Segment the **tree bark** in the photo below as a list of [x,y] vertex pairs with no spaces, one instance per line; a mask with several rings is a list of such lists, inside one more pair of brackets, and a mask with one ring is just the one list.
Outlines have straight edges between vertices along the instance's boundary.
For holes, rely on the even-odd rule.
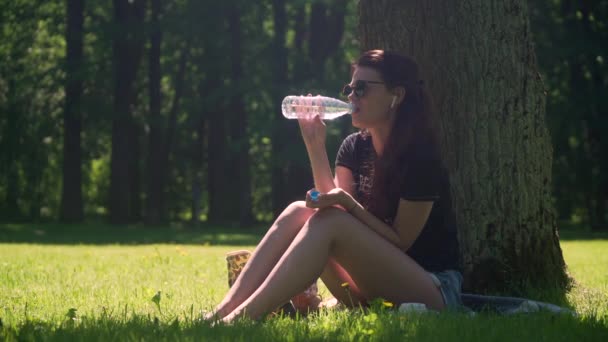
[[134,85],[143,49],[143,39],[141,31],[145,9],[145,0],[114,0],[115,32],[113,45],[114,63],[114,114],[112,122],[112,139],[110,189],[110,222],[115,223],[126,223],[130,221],[136,208],[132,207],[139,194],[134,192],[133,176],[136,171],[133,167],[132,159],[137,148],[133,143],[139,144],[138,139],[130,139],[135,124],[132,116],[132,112],[136,97],[136,91]]
[[425,83],[434,95],[446,163],[451,172],[452,196],[458,221],[462,264],[465,275],[465,289],[474,291],[522,289],[526,286],[564,286],[568,283],[551,201],[551,182],[552,148],[544,119],[545,109],[544,89],[538,73],[528,19],[526,3],[521,0],[462,1],[448,2],[433,0],[403,1],[391,0],[362,0],[359,5],[360,35],[363,50],[378,48],[397,51],[413,57],[420,64]]

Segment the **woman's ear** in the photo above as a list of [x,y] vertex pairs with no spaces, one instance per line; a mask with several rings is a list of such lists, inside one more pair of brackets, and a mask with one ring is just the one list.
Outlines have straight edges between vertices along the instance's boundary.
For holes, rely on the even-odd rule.
[[403,100],[405,96],[405,92],[406,92],[404,87],[397,87],[395,89],[391,105],[391,109],[395,107],[395,105],[399,105]]

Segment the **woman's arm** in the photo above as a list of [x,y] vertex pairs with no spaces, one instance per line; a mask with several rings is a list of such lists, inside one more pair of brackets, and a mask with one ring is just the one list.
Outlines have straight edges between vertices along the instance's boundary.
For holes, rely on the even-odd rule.
[[312,145],[306,144],[308,154],[311,165],[315,188],[319,191],[325,193],[330,191],[336,187],[332,178],[332,174],[326,150],[325,145]]
[[368,225],[372,229],[403,250],[407,251],[418,237],[428,218],[434,202],[414,202],[401,199],[399,203],[397,214],[393,223],[393,229],[388,225],[366,210],[357,202],[353,198],[353,205],[347,209],[349,213]]
[[326,139],[326,130],[325,125],[318,115],[311,118],[302,118],[298,120],[303,139],[306,147],[311,165],[315,188],[321,192],[326,193],[335,188],[332,174],[326,150],[325,137]]
[[368,212],[355,200],[354,195],[355,190],[354,183],[354,178],[351,170],[342,166],[336,166],[335,172],[336,176],[335,183],[345,194],[342,195],[344,199],[343,202],[342,207],[358,219],[390,242],[398,246],[400,245],[400,240],[398,235],[385,223],[372,214]]
[[354,181],[352,173],[347,167],[336,166],[336,185],[344,191],[344,202],[343,207],[350,213],[386,239],[406,252],[418,237],[427,220],[433,205],[433,201],[409,201],[401,199],[398,208],[392,228],[384,222],[363,208],[354,198]]

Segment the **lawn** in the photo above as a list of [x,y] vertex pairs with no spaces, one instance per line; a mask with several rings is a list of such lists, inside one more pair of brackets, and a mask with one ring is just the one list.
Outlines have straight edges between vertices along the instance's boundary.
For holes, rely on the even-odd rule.
[[[579,313],[578,317],[540,313],[503,316],[487,313],[472,316],[456,313],[428,314],[403,314],[379,307],[368,311],[325,311],[311,317],[295,319],[276,317],[258,323],[244,321],[232,326],[213,326],[196,320],[200,311],[212,308],[228,288],[224,255],[229,251],[245,248],[252,249],[261,236],[262,228],[248,232],[210,227],[195,229],[173,226],[168,229],[152,229],[139,226],[114,227],[102,225],[73,226],[55,225],[0,225],[0,340],[207,340],[385,340],[406,339],[447,341],[456,339],[470,341],[505,340],[589,340],[608,341],[608,234],[596,234],[568,231],[562,232],[562,249],[571,273],[579,284],[567,295],[568,304]],[[160,290],[160,301],[152,301]]]

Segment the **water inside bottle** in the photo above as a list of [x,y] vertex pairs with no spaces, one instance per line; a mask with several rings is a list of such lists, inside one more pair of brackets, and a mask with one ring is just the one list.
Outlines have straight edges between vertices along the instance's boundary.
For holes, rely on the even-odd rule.
[[[345,114],[349,114],[352,110],[352,105],[335,99],[325,97],[305,98],[293,96],[287,96],[282,103],[282,110],[285,117],[294,119],[298,117],[298,116],[311,117],[318,115],[324,120],[332,120]],[[307,103],[301,101],[307,101]]]
[[328,120],[332,120],[345,114],[349,114],[349,111],[343,108],[335,107],[324,107],[324,111],[319,111],[323,106],[299,105],[288,105],[286,116],[291,117],[297,117],[298,110],[311,116],[318,115],[322,118],[320,119]]

